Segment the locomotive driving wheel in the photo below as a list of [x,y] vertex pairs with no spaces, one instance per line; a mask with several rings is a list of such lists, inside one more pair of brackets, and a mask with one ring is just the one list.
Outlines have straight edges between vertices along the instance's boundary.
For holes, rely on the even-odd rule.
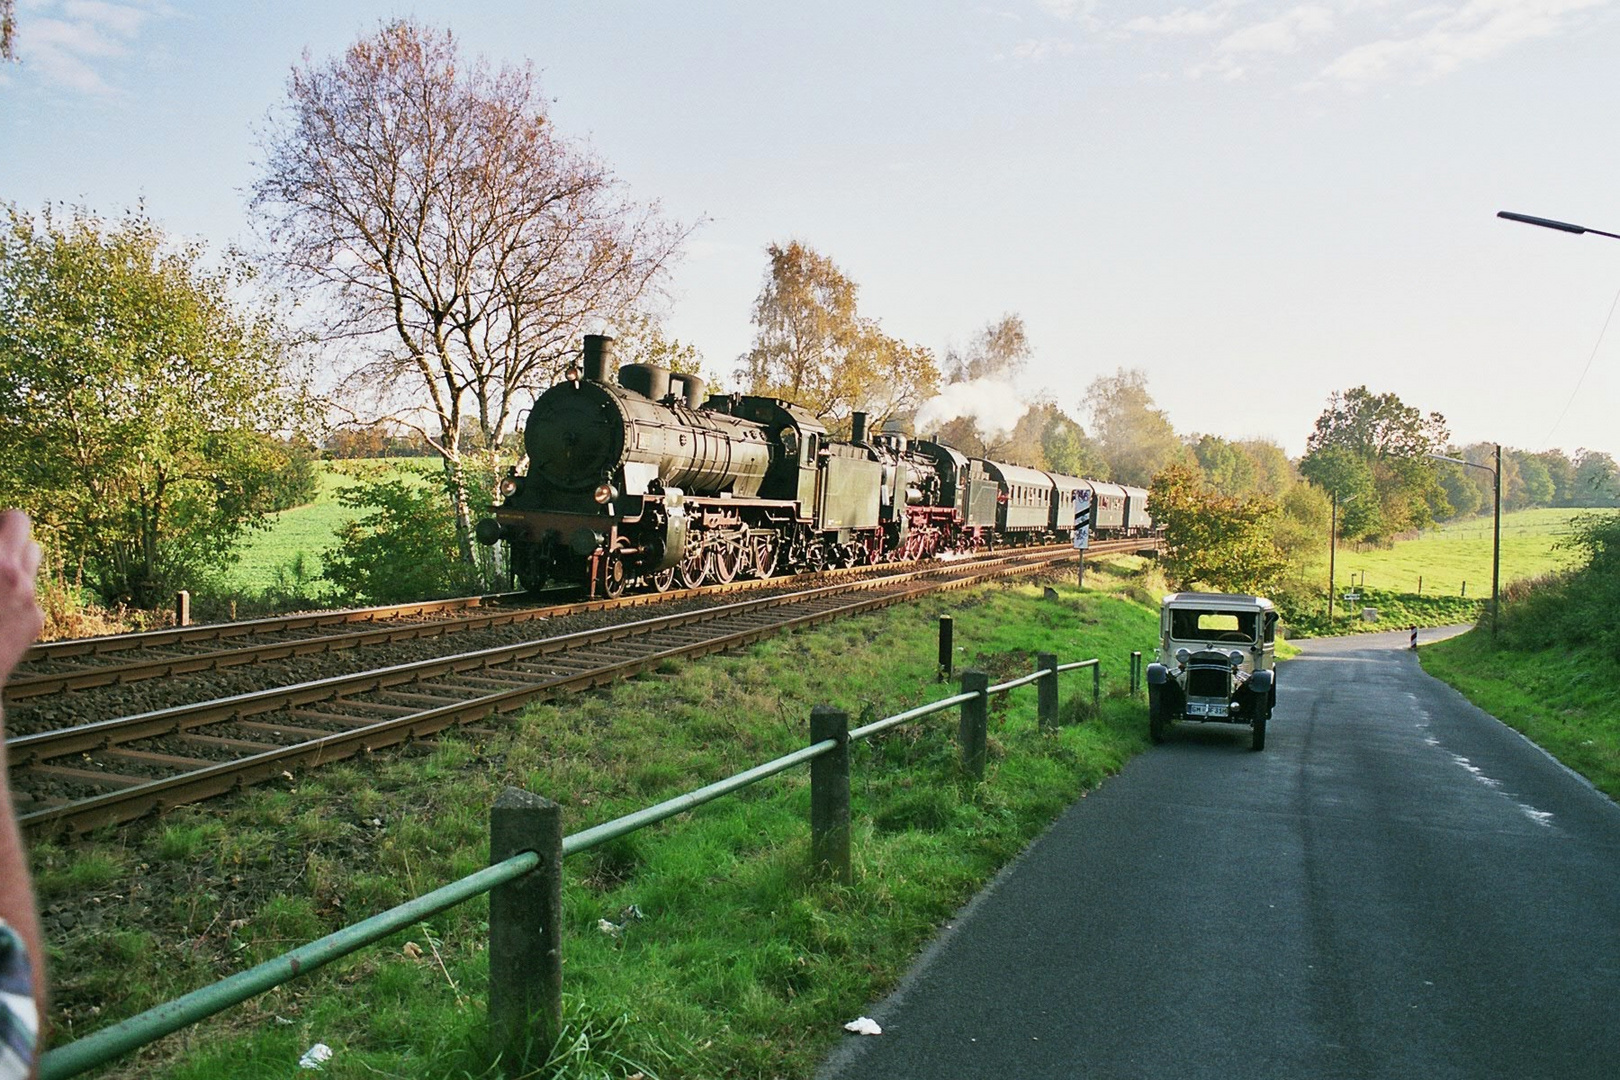
[[774,537],[764,533],[758,533],[751,538],[750,543],[754,569],[756,576],[762,579],[770,578],[775,573],[778,554]]
[[675,566],[654,572],[645,579],[655,592],[662,593],[670,591],[674,586],[677,570]]
[[740,541],[728,540],[713,552],[712,563],[713,576],[718,583],[724,584],[733,581],[742,563],[743,550]]
[[676,568],[675,581],[683,588],[698,588],[708,579],[711,561],[709,552],[705,549],[700,538],[694,536],[689,538],[684,556]]
[[602,581],[603,594],[610,599],[615,599],[624,595],[629,583],[629,579],[626,573],[623,561],[620,557],[609,555],[606,559]]

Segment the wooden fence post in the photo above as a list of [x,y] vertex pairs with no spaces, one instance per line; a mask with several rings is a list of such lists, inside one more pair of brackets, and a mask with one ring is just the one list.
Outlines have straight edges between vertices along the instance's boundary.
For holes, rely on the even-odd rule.
[[1037,681],[1038,695],[1038,717],[1039,727],[1043,730],[1055,729],[1058,725],[1059,703],[1059,691],[1057,675],[1057,658],[1055,654],[1042,652],[1037,655],[1037,670],[1046,673]]
[[987,754],[986,750],[989,677],[985,672],[970,670],[964,672],[961,681],[961,693],[974,693],[974,697],[962,703],[959,730],[963,768],[974,779],[983,780]]
[[954,651],[953,642],[953,617],[949,615],[940,615],[939,620],[938,643],[938,654],[939,682],[947,681],[953,674]]
[[1093,717],[1100,716],[1100,663],[1092,665],[1093,685]]
[[562,1004],[560,938],[562,910],[561,891],[562,827],[559,804],[510,786],[501,793],[491,811],[491,866],[526,851],[536,851],[541,861],[535,871],[490,891],[489,983],[488,1004],[492,1047],[509,1070],[521,1067],[519,1063],[545,1061],[560,1029]]
[[824,874],[840,884],[850,884],[852,880],[851,862],[850,779],[847,712],[819,704],[812,709],[810,724],[811,745],[830,739],[838,741],[837,749],[813,759],[811,763],[811,851],[813,873]]

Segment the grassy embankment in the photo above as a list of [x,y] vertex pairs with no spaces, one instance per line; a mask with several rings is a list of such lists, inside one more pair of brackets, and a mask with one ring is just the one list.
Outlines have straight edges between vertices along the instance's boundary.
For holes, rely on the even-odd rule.
[[1506,594],[1498,634],[1482,626],[1462,637],[1424,649],[1420,654],[1426,670],[1451,683],[1482,708],[1516,728],[1613,797],[1620,800],[1620,712],[1613,705],[1620,692],[1620,635],[1615,634],[1615,611],[1620,602],[1620,579],[1616,561],[1620,519],[1595,515],[1583,519],[1574,552],[1582,561],[1581,568],[1560,578],[1529,582]]
[[[201,808],[184,808],[75,848],[38,846],[37,880],[48,914],[59,1041],[129,1015],[478,869],[487,860],[486,810],[505,785],[521,786],[563,803],[566,832],[588,827],[805,745],[811,705],[832,702],[860,723],[949,694],[935,678],[937,616],[954,615],[959,670],[979,665],[996,681],[1032,670],[1035,652],[1105,661],[1102,715],[1090,717],[1090,673],[1063,677],[1064,726],[1054,735],[1037,731],[1033,686],[993,701],[989,771],[983,783],[966,780],[957,765],[954,711],[910,725],[853,749],[854,885],[840,888],[808,878],[808,770],[797,770],[566,863],[565,987],[575,1040],[563,1076],[806,1076],[865,1006],[888,991],[940,924],[1069,804],[1146,746],[1144,704],[1127,696],[1128,652],[1153,647],[1156,624],[1157,585],[1098,562],[1078,598],[1070,574],[949,594],[762,643],[738,654],[667,664],[656,675],[537,708],[483,730],[331,767]],[[487,901],[481,898],[188,1031],[117,1067],[111,1075],[180,1078],[286,1076],[303,1049],[320,1040],[337,1049],[325,1071],[335,1077],[494,1075],[480,1049],[486,973]],[[1236,732],[1232,752],[1247,753],[1247,737]]]
[[1425,670],[1451,684],[1476,705],[1521,732],[1612,797],[1620,800],[1620,712],[1614,707],[1620,687],[1614,656],[1604,656],[1595,648],[1522,652],[1494,647],[1488,628],[1478,628],[1464,635],[1421,648],[1418,654]]
[[[1349,605],[1336,601],[1334,623],[1327,625],[1324,599],[1312,611],[1291,613],[1290,628],[1297,634],[1351,633],[1411,625],[1432,626],[1472,622],[1491,592],[1493,519],[1488,515],[1453,523],[1384,548],[1341,545],[1337,555],[1336,578],[1340,595],[1354,588],[1361,598]],[[1568,568],[1576,556],[1558,545],[1569,535],[1571,519],[1585,511],[1566,509],[1538,509],[1505,514],[1502,521],[1501,585]],[[1370,625],[1359,617],[1363,608],[1378,608],[1379,619]]]

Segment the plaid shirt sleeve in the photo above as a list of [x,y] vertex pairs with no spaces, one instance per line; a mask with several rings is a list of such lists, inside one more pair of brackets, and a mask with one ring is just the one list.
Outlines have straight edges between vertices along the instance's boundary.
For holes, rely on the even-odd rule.
[[29,957],[23,941],[4,920],[0,920],[0,1080],[21,1080],[29,1075],[34,1063],[39,1020],[33,994],[33,975]]

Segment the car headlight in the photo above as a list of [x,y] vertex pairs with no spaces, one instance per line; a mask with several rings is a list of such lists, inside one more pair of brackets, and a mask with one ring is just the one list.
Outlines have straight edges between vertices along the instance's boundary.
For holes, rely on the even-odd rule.
[[516,494],[520,487],[520,483],[518,479],[515,475],[509,475],[502,478],[499,485],[499,490],[501,495],[506,498],[510,498]]
[[594,490],[593,495],[594,501],[599,504],[605,505],[614,499],[618,494],[612,485],[608,483],[602,483]]
[[1245,657],[1241,651],[1233,650],[1229,655],[1230,662],[1234,668],[1241,667]]
[[1185,667],[1190,658],[1190,654],[1189,650],[1185,648],[1177,649],[1175,656],[1176,661],[1179,666]]

